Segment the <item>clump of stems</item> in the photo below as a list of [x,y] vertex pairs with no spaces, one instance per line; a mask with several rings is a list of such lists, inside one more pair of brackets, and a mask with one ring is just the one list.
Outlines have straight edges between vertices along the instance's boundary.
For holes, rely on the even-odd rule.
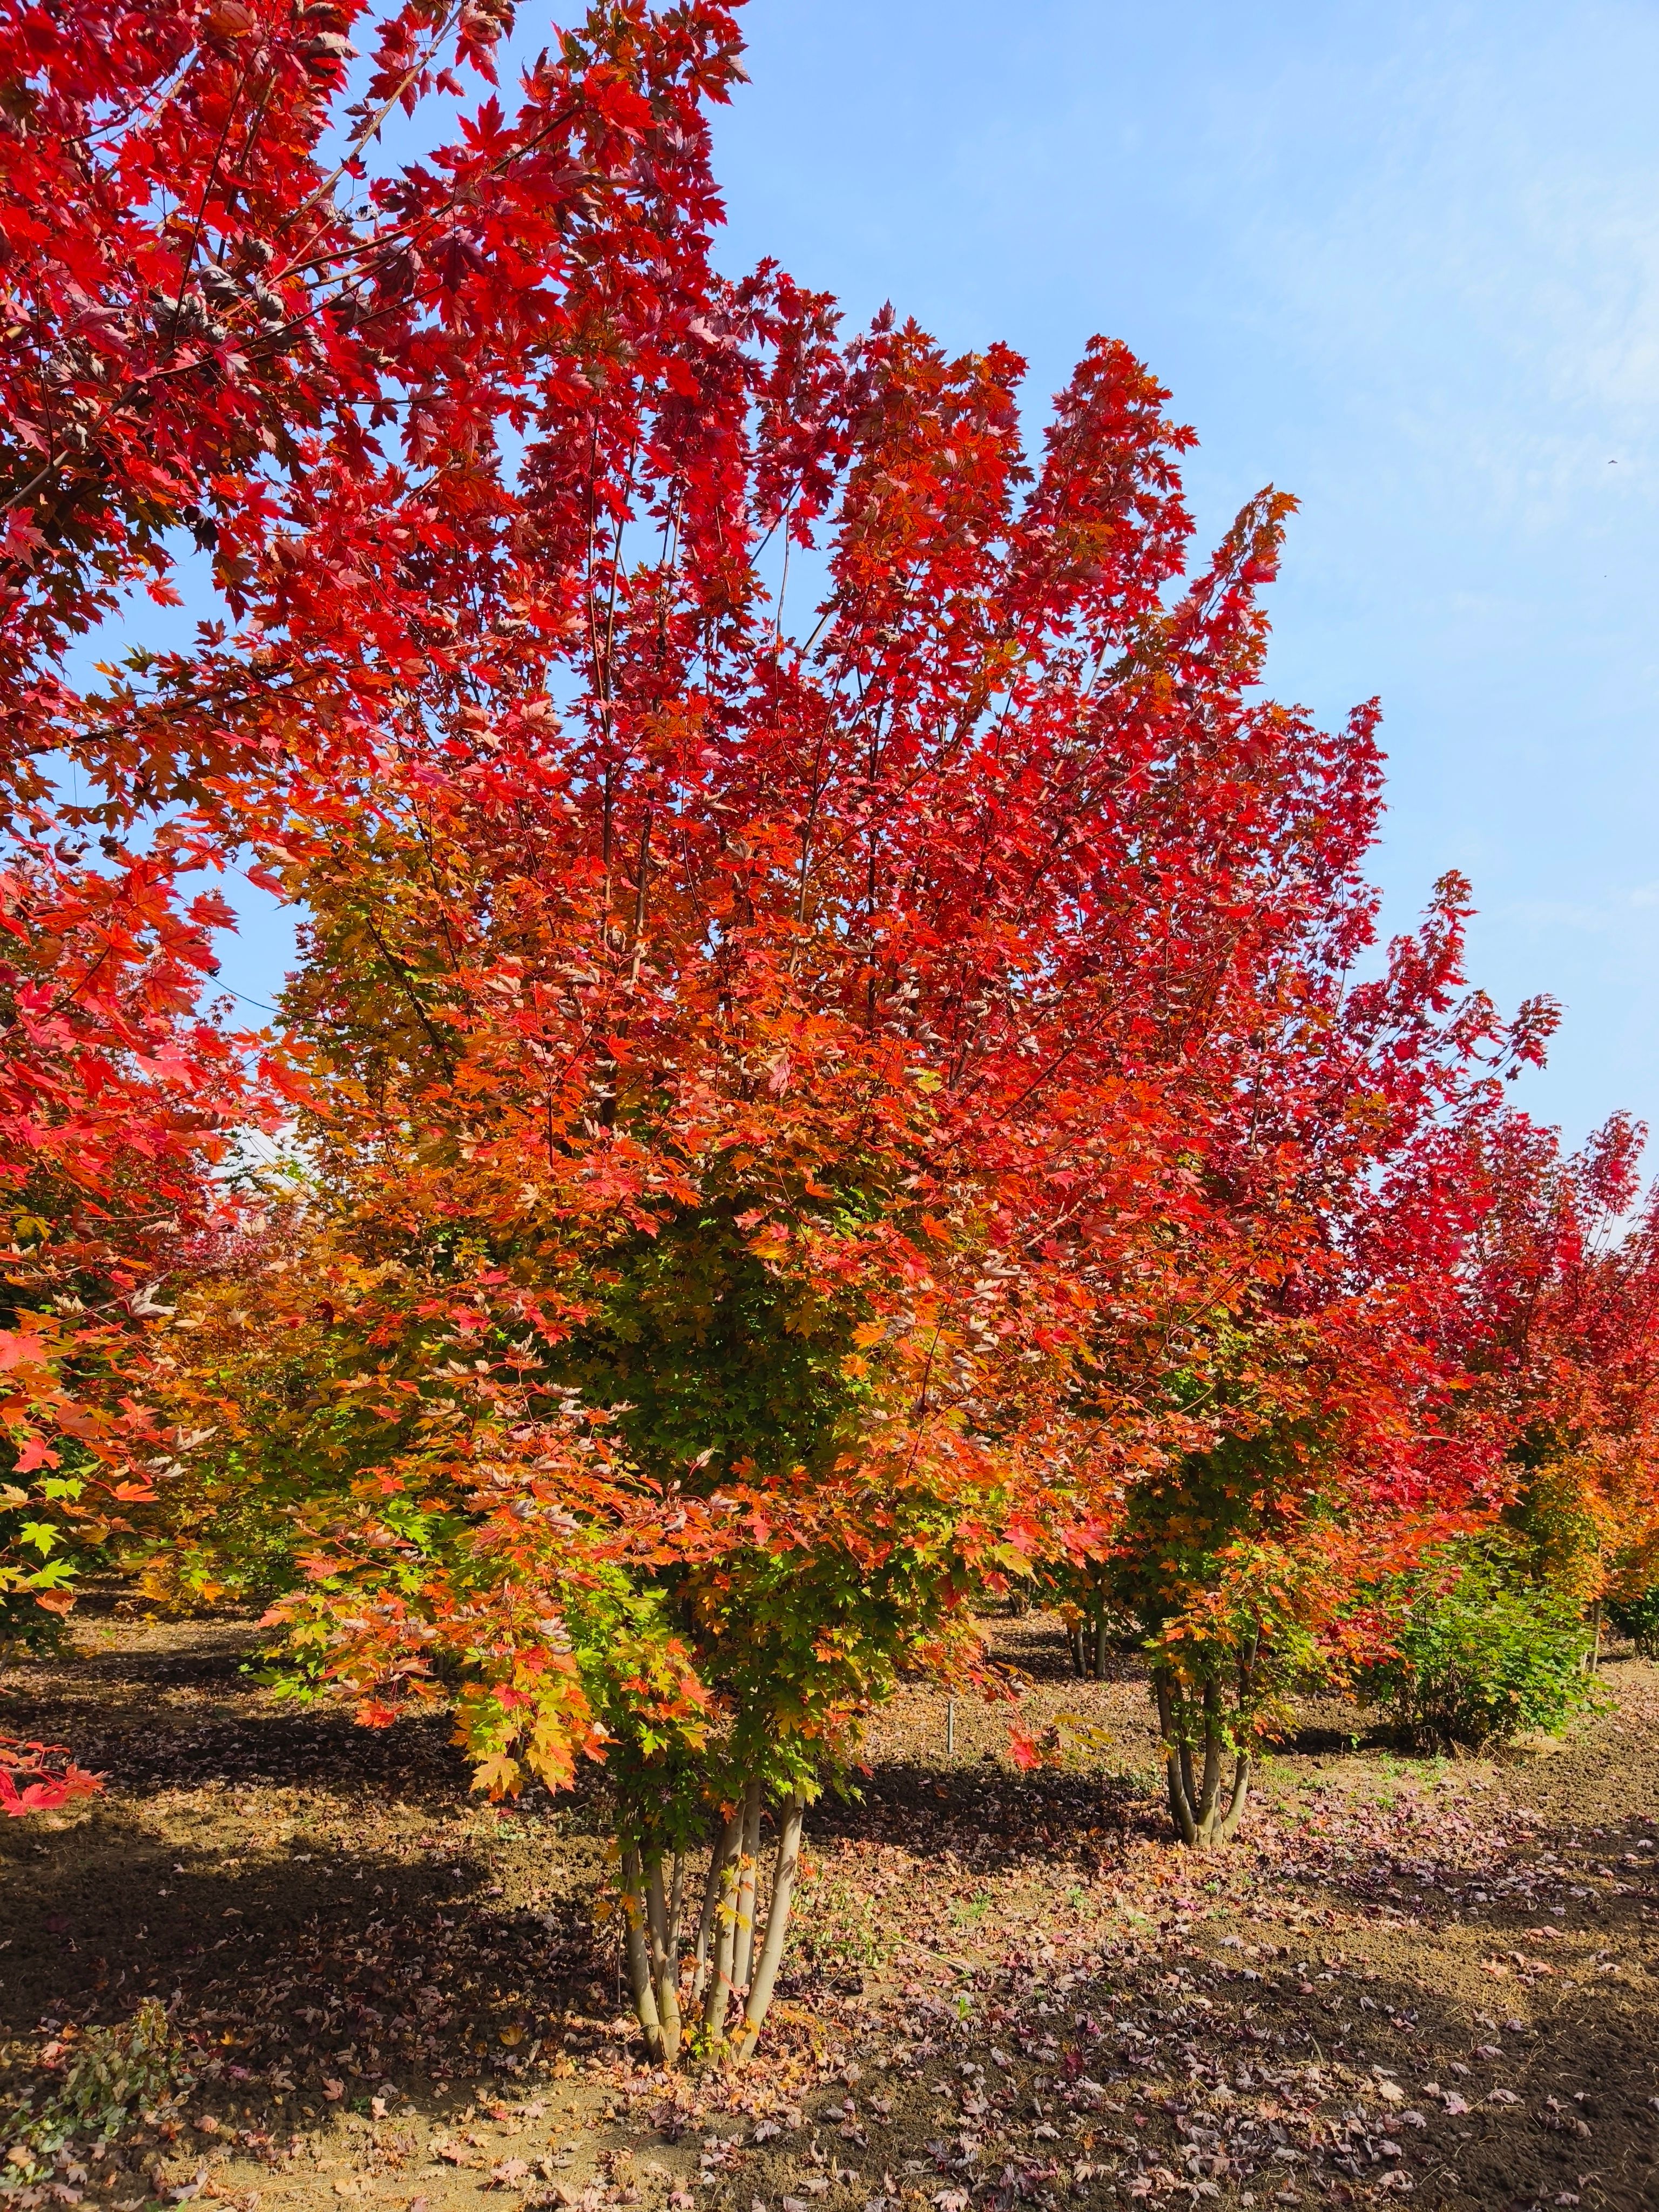
[[[1230,1713],[1220,1676],[1208,1673],[1196,1684],[1184,1679],[1167,1664],[1153,1668],[1151,1684],[1159,1717],[1171,1816],[1183,1844],[1200,1849],[1230,1841],[1242,1820],[1248,1799],[1252,1768],[1250,1745],[1235,1723],[1247,1708],[1251,1686],[1249,1662],[1238,1661],[1237,1708]],[[1232,1772],[1223,1780],[1230,1759]]]
[[[769,1810],[764,1784],[752,1777],[743,1784],[735,1802],[719,1810],[708,1841],[708,1862],[696,1928],[687,1930],[684,1907],[690,1854],[640,1839],[624,1842],[622,1852],[623,1935],[635,2010],[653,2063],[675,2064],[685,2040],[687,2020],[696,2022],[704,2049],[745,2061],[752,2052],[772,2003],[790,1923],[801,1843],[805,1800],[799,1793],[789,1793],[776,1806],[769,1869],[762,1848]],[[734,2000],[740,2008],[735,2026],[731,2021]]]

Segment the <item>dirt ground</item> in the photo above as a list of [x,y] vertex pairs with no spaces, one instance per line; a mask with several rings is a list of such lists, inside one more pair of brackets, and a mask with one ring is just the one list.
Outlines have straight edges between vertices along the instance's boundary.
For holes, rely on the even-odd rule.
[[1074,1717],[1067,1764],[1022,1776],[1006,1759],[1006,1712],[911,1692],[881,1722],[860,1802],[817,1808],[792,1962],[760,2060],[743,2073],[647,2071],[620,2003],[615,1929],[592,1911],[605,1880],[603,1796],[493,1811],[475,1801],[438,1720],[368,1733],[333,1715],[277,1705],[241,1670],[249,1627],[82,1620],[76,1655],[0,1676],[0,1729],[64,1741],[109,1778],[105,1796],[76,1813],[7,1824],[0,1844],[0,2103],[72,2057],[80,2032],[160,1996],[187,2042],[193,2085],[179,2112],[22,2197],[122,2208],[212,2198],[246,2212],[515,2212],[518,2205],[704,2212],[1011,2212],[1022,2205],[1418,2203],[1429,2208],[1659,2207],[1659,1668],[1617,1656],[1605,1674],[1617,1707],[1559,1748],[1459,1763],[1402,1754],[1345,1710],[1316,1711],[1268,1766],[1244,1841],[1200,1857],[1165,1839],[1142,1686],[1070,1680],[1059,1626],[1039,1616],[997,1627],[1032,1679],[1025,1720]]

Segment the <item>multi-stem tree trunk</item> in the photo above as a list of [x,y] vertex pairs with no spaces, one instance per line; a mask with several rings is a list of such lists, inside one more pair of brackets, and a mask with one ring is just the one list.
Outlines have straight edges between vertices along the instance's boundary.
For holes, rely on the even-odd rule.
[[[793,1795],[781,1805],[763,1922],[761,1845],[765,1791],[752,1779],[713,1836],[702,1908],[689,1954],[683,1955],[684,1854],[676,1854],[667,1874],[663,1853],[626,1844],[622,1853],[624,1939],[635,2008],[653,2062],[672,2065],[683,2047],[684,2011],[700,2009],[702,2041],[711,2052],[728,2048],[740,2062],[750,2056],[771,2006],[791,1917],[803,1824],[804,1800]],[[729,2024],[732,2000],[742,2005],[735,2032]],[[683,1978],[690,1972],[690,1991],[683,1996]]]
[[[1221,1681],[1212,1675],[1196,1686],[1186,1685],[1168,1667],[1153,1669],[1152,1689],[1159,1716],[1171,1817],[1184,1844],[1200,1849],[1231,1840],[1242,1820],[1248,1798],[1251,1771],[1251,1754],[1230,1728]],[[1248,1683],[1247,1671],[1240,1667],[1241,1706]],[[1232,1771],[1224,1789],[1224,1772],[1231,1758]]]
[[1091,1615],[1085,1614],[1069,1632],[1070,1653],[1075,1674],[1082,1679],[1106,1680],[1113,1632],[1108,1613],[1103,1608]]

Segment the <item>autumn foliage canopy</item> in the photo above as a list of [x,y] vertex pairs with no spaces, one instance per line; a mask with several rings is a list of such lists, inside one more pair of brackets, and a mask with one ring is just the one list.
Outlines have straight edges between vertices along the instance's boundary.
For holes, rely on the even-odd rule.
[[[1163,1716],[1172,1819],[1188,1843],[1231,1833],[1275,1700],[1298,1680],[1339,1678],[1388,1636],[1383,1585],[1429,1546],[1572,1498],[1595,1528],[1586,1601],[1651,1550],[1653,1231],[1628,1234],[1637,1133],[1621,1122],[1577,1163],[1506,1103],[1504,1077],[1542,1054],[1547,1006],[1505,1019],[1463,977],[1464,884],[1443,882],[1419,932],[1380,949],[1364,865],[1382,801],[1375,707],[1332,732],[1262,696],[1263,611],[1291,502],[1264,491],[1211,554],[1194,551],[1169,396],[1120,343],[1095,338],[1034,440],[1022,426],[1023,362],[1001,345],[956,359],[890,311],[860,331],[775,268],[721,273],[708,119],[738,72],[738,26],[723,6],[603,4],[495,90],[506,7],[243,0],[47,9],[1,5],[0,704],[5,720],[0,1109],[9,1216],[5,1587],[15,1619],[64,1603],[80,1558],[144,1554],[155,1589],[266,1601],[292,1691],[346,1692],[370,1723],[443,1695],[492,1795],[601,1763],[614,1799],[635,2003],[652,2047],[672,2057],[692,2000],[708,2038],[753,2043],[777,1972],[805,1807],[849,1774],[861,1719],[909,1668],[999,1690],[973,1627],[976,1603],[1039,1588],[1082,1622],[1133,1624]],[[296,903],[303,951],[276,1030],[248,1036],[211,996],[222,873],[240,867]],[[139,592],[167,604],[190,547],[223,606],[188,652],[131,651],[91,676],[77,639]],[[761,1835],[778,1851],[762,1929]]]

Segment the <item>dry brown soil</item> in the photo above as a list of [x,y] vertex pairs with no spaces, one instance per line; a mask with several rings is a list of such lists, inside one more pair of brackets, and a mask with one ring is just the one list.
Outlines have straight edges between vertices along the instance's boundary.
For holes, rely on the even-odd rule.
[[174,2116],[63,2171],[38,2201],[120,2206],[211,2198],[247,2212],[515,2212],[519,2204],[732,2212],[1012,2212],[1019,2205],[1413,2203],[1432,2208],[1658,2207],[1659,1668],[1622,1656],[1605,1671],[1617,1707],[1558,1749],[1456,1763],[1401,1753],[1350,1710],[1313,1710],[1268,1768],[1246,1839],[1222,1854],[1185,1855],[1165,1839],[1142,1686],[1073,1682],[1056,1624],[1036,1616],[996,1627],[1031,1678],[1027,1722],[1069,1716],[1066,1764],[1022,1776],[1006,1758],[1006,1711],[958,1705],[951,1754],[943,1699],[912,1691],[881,1721],[860,1802],[817,1808],[799,1933],[763,2059],[744,2073],[645,2071],[618,2002],[614,1924],[594,1918],[605,1875],[603,1793],[495,1812],[474,1800],[440,1720],[363,1732],[332,1713],[277,1704],[243,1672],[248,1626],[82,1620],[75,1653],[0,1677],[0,1729],[64,1741],[109,1778],[103,1798],[76,1814],[6,1823],[0,1855],[0,2092],[50,2080],[88,2026],[119,2021],[147,1993],[165,1998],[188,2047],[193,2085]]

